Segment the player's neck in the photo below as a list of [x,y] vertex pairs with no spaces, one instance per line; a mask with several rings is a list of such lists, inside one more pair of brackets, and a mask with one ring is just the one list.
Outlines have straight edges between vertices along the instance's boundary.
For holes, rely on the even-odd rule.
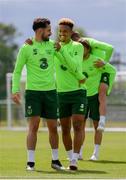
[[43,41],[41,36],[37,35],[35,35],[35,41],[40,42],[42,42]]
[[71,40],[72,39],[68,39],[68,40],[64,42],[64,44],[68,44]]

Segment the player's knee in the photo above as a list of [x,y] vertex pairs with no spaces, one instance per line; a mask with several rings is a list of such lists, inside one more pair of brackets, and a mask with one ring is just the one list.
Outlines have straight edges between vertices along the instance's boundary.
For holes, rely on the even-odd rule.
[[29,129],[29,133],[33,133],[31,134],[36,133],[37,133],[39,125],[37,124],[34,124],[30,125]]
[[99,90],[99,100],[101,100],[105,98],[106,98],[106,97],[108,86],[105,84],[101,86]]
[[99,102],[103,102],[106,98],[106,93],[105,92],[101,92],[100,94],[99,92]]
[[82,121],[77,120],[79,121],[74,121],[73,124],[74,131],[79,132],[81,132],[83,127]]
[[70,134],[70,129],[72,128],[68,127],[64,126],[66,127],[62,127],[62,133],[65,137],[65,135],[68,136],[66,135]]
[[57,126],[53,126],[50,128],[49,129],[50,134],[54,135],[52,134],[57,134],[58,133],[57,130]]

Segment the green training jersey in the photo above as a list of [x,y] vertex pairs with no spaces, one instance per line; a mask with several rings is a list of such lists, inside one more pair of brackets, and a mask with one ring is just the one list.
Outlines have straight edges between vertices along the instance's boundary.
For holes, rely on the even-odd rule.
[[99,84],[101,77],[101,73],[102,73],[106,72],[110,74],[110,83],[107,94],[109,94],[111,91],[113,82],[115,77],[116,71],[115,69],[111,64],[107,63],[101,68],[95,68],[94,64],[97,60],[99,58],[91,54],[88,59],[83,60],[83,71],[84,75],[88,78],[87,79],[85,83],[87,88],[87,96],[92,96],[98,93],[99,89]]
[[80,43],[76,42],[75,42],[71,40],[70,42],[66,44],[62,43],[61,48],[61,49],[56,55],[55,61],[56,75],[57,91],[60,92],[68,92],[77,90],[81,89],[85,89],[85,87],[81,84],[79,84],[79,80],[81,80],[85,78],[85,77],[82,72],[82,71],[83,53],[84,49],[82,45]]
[[92,54],[97,56],[97,57],[101,58],[105,61],[108,62],[110,59],[112,55],[113,51],[113,46],[107,43],[96,40],[92,38],[83,38],[88,41],[92,49],[92,53],[91,51]]
[[25,64],[26,66],[27,73],[26,78],[26,89],[29,90],[46,91],[55,89],[54,67],[54,55],[55,51],[54,47],[54,43],[52,40],[39,42],[35,41],[35,39],[33,39],[33,45],[29,45],[25,44],[20,48],[17,58],[15,68],[13,73],[12,82],[12,93],[15,93],[20,91],[20,83],[21,73],[24,66]]

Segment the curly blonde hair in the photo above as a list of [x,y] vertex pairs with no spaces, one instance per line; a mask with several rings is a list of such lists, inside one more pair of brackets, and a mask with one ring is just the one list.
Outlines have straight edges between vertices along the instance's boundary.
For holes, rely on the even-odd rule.
[[61,19],[60,19],[58,24],[61,25],[66,25],[70,27],[72,30],[74,26],[74,21],[68,18],[63,18]]

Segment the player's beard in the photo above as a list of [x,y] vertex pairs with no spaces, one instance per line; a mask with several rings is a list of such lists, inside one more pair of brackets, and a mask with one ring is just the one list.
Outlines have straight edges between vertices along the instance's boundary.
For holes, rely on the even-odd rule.
[[47,38],[43,38],[43,41],[49,41],[49,37]]
[[43,41],[49,41],[49,36],[47,37],[44,36],[44,32],[41,37]]
[[45,41],[49,41],[49,37],[42,37],[42,40]]

